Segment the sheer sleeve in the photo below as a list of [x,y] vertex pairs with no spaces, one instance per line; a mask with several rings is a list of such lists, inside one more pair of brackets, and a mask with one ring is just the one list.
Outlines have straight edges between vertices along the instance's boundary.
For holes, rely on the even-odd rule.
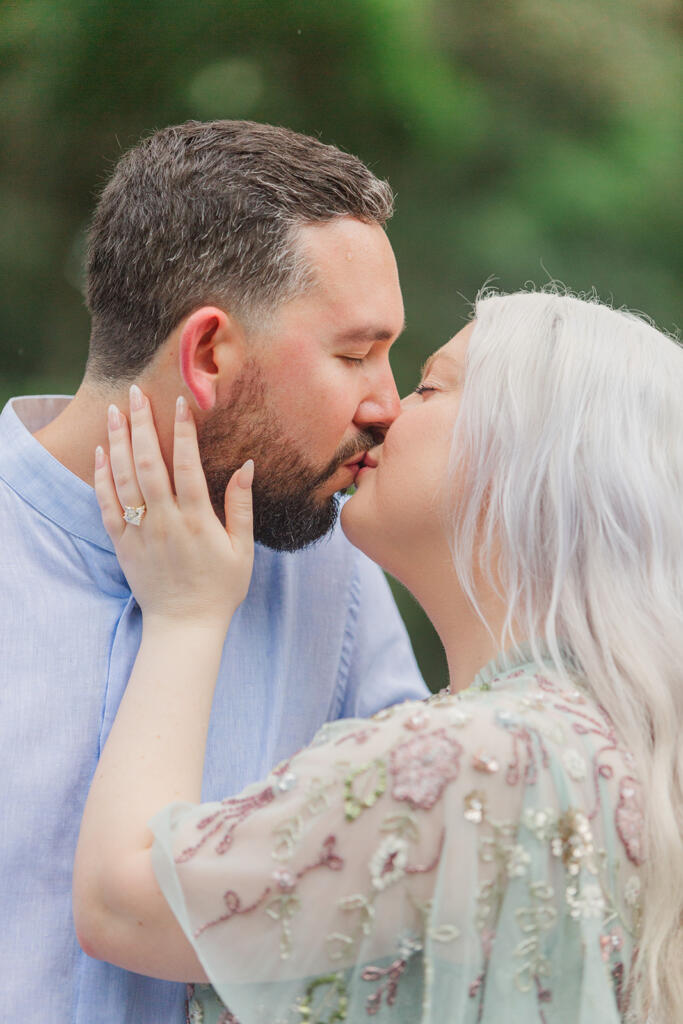
[[154,862],[159,884],[230,1014],[223,1018],[247,1024],[377,1020],[417,1022],[525,1020],[610,1023],[622,1019],[638,912],[638,790],[616,742],[604,742],[610,727],[578,690],[572,700],[552,682],[533,675],[494,692],[469,691],[431,703],[408,702],[367,720],[351,720],[325,725],[311,745],[238,797],[200,806],[172,805],[154,819]]

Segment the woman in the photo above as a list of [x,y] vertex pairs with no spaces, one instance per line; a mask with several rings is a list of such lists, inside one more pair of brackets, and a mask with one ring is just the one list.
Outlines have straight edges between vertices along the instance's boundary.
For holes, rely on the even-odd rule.
[[[90,954],[157,977],[212,983],[228,1011],[202,986],[192,998],[192,1019],[251,1022],[298,1021],[505,1021],[582,1022],[682,1018],[680,917],[683,900],[681,726],[683,722],[683,541],[681,528],[683,355],[676,344],[636,317],[562,294],[520,294],[478,299],[474,320],[432,357],[381,447],[370,451],[341,517],[346,536],[410,588],[436,625],[448,657],[451,693],[390,709],[371,720],[328,724],[308,747],[238,797],[199,806],[203,750],[215,676],[229,619],[248,589],[251,562],[250,463],[235,474],[226,491],[226,533],[210,510],[188,408],[179,400],[174,453],[175,498],[159,453],[148,403],[136,393],[131,404],[134,464],[125,419],[110,431],[111,462],[98,453],[95,486],[106,526],[143,613],[143,640],[131,680],[91,789],[77,853],[74,906],[80,941]],[[148,512],[140,528],[123,523],[124,486],[136,477]]]

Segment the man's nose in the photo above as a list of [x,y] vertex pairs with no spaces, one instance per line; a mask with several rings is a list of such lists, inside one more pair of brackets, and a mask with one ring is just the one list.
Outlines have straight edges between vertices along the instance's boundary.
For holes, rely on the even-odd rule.
[[394,379],[390,370],[367,394],[360,403],[356,411],[355,422],[365,429],[377,428],[381,431],[385,432],[401,412],[401,404]]

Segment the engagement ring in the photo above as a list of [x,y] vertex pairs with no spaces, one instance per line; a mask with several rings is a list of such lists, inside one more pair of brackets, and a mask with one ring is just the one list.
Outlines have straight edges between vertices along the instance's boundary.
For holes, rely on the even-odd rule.
[[124,506],[123,515],[124,521],[132,525],[139,526],[146,512],[146,504],[141,505],[136,507]]

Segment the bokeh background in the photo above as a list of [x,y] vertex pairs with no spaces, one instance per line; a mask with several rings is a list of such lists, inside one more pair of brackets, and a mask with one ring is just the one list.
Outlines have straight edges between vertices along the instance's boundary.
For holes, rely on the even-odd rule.
[[[71,393],[80,380],[87,348],[88,320],[81,293],[84,237],[96,197],[120,153],[152,129],[188,119],[247,118],[285,125],[354,152],[395,187],[398,209],[389,229],[401,272],[408,326],[392,360],[401,391],[412,388],[420,361],[462,326],[476,292],[487,279],[507,290],[554,279],[650,314],[665,331],[678,328],[676,264],[681,223],[676,186],[681,154],[680,51],[682,8],[673,0],[12,0],[0,0],[0,402],[15,393]],[[413,600],[396,589],[425,677],[434,689],[446,683],[445,662],[437,639]]]

